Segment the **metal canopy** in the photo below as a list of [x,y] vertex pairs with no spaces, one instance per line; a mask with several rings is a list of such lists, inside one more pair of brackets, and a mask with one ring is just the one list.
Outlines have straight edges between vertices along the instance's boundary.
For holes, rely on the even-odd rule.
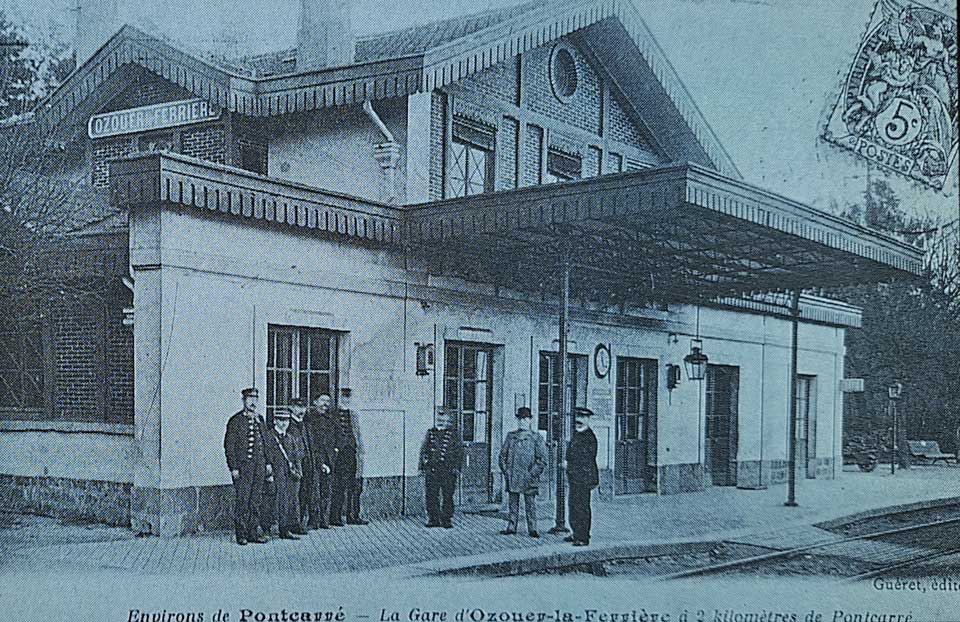
[[603,304],[646,304],[713,299],[914,278],[922,274],[922,250],[801,204],[693,164],[681,164],[635,172],[425,204],[407,209],[405,239],[429,270],[519,289],[557,293],[562,276],[558,270],[564,241],[568,242],[571,254],[571,298]]

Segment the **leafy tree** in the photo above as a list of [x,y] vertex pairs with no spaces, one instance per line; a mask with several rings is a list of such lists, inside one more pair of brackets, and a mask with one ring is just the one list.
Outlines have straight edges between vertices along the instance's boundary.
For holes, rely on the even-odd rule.
[[865,192],[863,204],[849,207],[844,216],[927,248],[924,278],[914,283],[897,283],[846,289],[840,296],[863,309],[863,329],[847,333],[847,376],[864,378],[865,393],[848,398],[844,432],[856,434],[872,433],[888,439],[891,423],[887,414],[887,386],[898,380],[904,384],[904,397],[897,407],[904,423],[899,445],[908,438],[937,440],[943,448],[956,450],[960,425],[960,383],[956,380],[960,366],[960,229],[956,221],[947,224],[907,215],[901,207],[899,198],[886,181],[876,180]]

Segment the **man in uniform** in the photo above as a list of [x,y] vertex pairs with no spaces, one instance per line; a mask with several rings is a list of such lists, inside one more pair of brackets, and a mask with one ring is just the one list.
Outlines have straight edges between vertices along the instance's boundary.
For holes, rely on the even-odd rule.
[[337,424],[332,412],[330,395],[322,394],[317,396],[308,412],[306,421],[310,431],[313,447],[314,475],[315,479],[314,494],[315,518],[311,518],[312,528],[328,529],[333,477],[333,469],[336,463],[338,437]]
[[574,546],[585,546],[589,544],[592,519],[591,504],[592,490],[599,485],[599,475],[596,461],[597,455],[597,438],[589,426],[589,420],[593,414],[590,409],[582,407],[574,408],[575,428],[566,450],[566,466],[568,482],[568,502],[569,516],[572,535],[567,537],[565,541],[572,542]]
[[258,391],[255,387],[242,390],[243,409],[235,414],[228,420],[224,441],[225,454],[235,490],[234,517],[236,539],[238,544],[244,545],[248,542],[263,543],[268,539],[258,533],[263,485],[271,469],[266,461],[264,424],[257,412],[258,400]]
[[315,510],[311,510],[313,504],[314,480],[313,442],[309,427],[305,423],[305,416],[307,409],[305,400],[301,398],[294,398],[290,403],[291,418],[290,427],[288,433],[299,436],[304,452],[302,467],[303,475],[299,482],[298,489],[299,514],[297,524],[291,531],[297,535],[307,535],[307,530],[304,526],[304,515],[306,515],[306,525],[309,526],[310,518],[315,515]]
[[528,534],[534,538],[538,538],[536,504],[540,476],[546,467],[547,457],[545,441],[540,433],[531,429],[532,412],[528,407],[519,407],[516,414],[517,429],[508,433],[503,443],[499,456],[499,466],[504,478],[509,500],[509,518],[507,528],[499,533],[506,535],[516,534],[519,511],[519,497],[523,494]]
[[272,465],[272,469],[276,492],[276,514],[280,539],[298,540],[292,532],[300,529],[299,484],[302,478],[302,463],[305,451],[302,445],[302,440],[298,434],[289,432],[291,414],[287,409],[277,409],[274,415],[274,429],[268,431],[265,450],[268,463]]
[[426,506],[428,517],[427,527],[440,527],[451,528],[454,509],[454,494],[457,476],[462,464],[464,452],[460,434],[453,424],[451,416],[441,409],[437,414],[437,425],[428,431],[420,453],[419,468],[425,474]]
[[346,513],[346,523],[354,525],[368,524],[366,520],[360,519],[359,506],[360,486],[357,475],[358,463],[358,440],[353,420],[353,411],[348,407],[352,392],[350,388],[342,388],[340,401],[337,411],[337,419],[339,439],[337,445],[338,450],[333,473],[333,481],[330,517],[330,526],[343,526],[344,513]]

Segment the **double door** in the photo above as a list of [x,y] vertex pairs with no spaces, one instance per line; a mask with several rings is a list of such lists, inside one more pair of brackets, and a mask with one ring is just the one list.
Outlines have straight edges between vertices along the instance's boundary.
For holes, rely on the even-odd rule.
[[464,446],[464,461],[459,484],[460,503],[466,505],[482,504],[492,501],[491,442],[492,438],[493,370],[493,346],[469,343],[447,342],[444,354],[444,377],[443,400],[444,411],[452,415],[462,435]]
[[[560,408],[561,397],[560,384],[559,354],[555,352],[539,352],[538,404],[538,429],[544,433],[547,440],[548,456],[548,465],[545,473],[541,478],[541,492],[548,498],[554,494],[556,478],[556,463],[557,451],[562,438],[569,438],[570,430],[564,435],[564,426],[570,426],[570,417],[561,417]],[[566,382],[568,413],[576,406],[586,406],[587,400],[588,356],[579,354],[568,354],[568,371]]]

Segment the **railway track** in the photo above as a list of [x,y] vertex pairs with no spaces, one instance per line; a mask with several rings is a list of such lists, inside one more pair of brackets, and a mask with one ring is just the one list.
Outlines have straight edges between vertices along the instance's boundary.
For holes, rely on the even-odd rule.
[[[663,579],[676,579],[708,575],[736,574],[777,575],[802,574],[828,574],[845,581],[856,582],[883,576],[897,576],[960,554],[960,516],[832,539],[794,548],[774,551],[685,570],[665,575]],[[818,567],[825,572],[815,572]]]

